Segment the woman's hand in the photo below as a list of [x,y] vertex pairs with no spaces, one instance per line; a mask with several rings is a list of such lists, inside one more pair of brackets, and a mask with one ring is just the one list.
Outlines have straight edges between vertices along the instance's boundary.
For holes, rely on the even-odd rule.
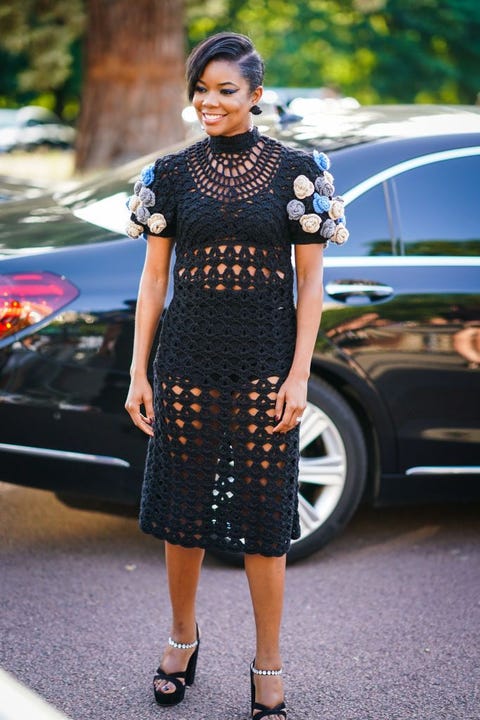
[[[129,390],[125,404],[125,408],[131,417],[134,424],[146,434],[150,436],[154,436],[153,427],[154,416],[153,403],[153,394],[151,386],[146,376],[140,378],[132,377]],[[140,409],[143,404],[145,411],[145,415],[142,414]]]
[[278,424],[274,427],[273,432],[285,433],[296,427],[306,407],[307,395],[307,380],[295,377],[289,375],[280,388],[277,396],[275,408],[275,419]]

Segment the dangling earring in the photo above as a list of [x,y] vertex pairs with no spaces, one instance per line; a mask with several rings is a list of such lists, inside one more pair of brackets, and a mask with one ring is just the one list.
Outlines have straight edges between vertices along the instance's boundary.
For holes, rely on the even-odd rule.
[[262,113],[262,109],[257,105],[253,105],[250,109],[250,112],[254,115],[259,115]]

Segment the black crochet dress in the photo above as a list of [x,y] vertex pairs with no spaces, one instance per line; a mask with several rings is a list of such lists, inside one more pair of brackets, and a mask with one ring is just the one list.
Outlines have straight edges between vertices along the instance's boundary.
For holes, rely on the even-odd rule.
[[257,129],[231,137],[209,137],[144,169],[129,203],[132,214],[127,232],[134,237],[144,233],[175,238],[174,294],[163,320],[160,342],[154,362],[155,434],[149,442],[139,523],[144,531],[179,545],[279,556],[287,551],[292,538],[299,538],[300,530],[297,506],[298,428],[284,434],[272,433],[276,394],[289,371],[295,347],[296,334],[291,243],[343,242],[345,232],[339,198],[336,212],[322,212],[333,192],[325,154],[313,157],[259,134]]

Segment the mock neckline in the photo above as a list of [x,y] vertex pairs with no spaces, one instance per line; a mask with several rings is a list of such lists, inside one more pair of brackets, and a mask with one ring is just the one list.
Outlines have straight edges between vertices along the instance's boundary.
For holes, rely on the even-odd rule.
[[245,132],[230,136],[209,136],[208,140],[211,150],[215,153],[232,153],[245,151],[250,149],[257,143],[260,136],[259,130],[255,125],[252,128]]

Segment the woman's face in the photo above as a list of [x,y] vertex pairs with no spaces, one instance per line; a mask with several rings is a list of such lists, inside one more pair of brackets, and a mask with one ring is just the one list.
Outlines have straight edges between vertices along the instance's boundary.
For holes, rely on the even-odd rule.
[[237,64],[226,60],[212,60],[205,68],[195,87],[192,103],[196,111],[201,124],[209,135],[218,136],[218,135],[229,136],[245,132],[250,129],[252,123],[249,109],[260,100],[263,91],[261,87],[251,92],[248,80],[243,77]]

